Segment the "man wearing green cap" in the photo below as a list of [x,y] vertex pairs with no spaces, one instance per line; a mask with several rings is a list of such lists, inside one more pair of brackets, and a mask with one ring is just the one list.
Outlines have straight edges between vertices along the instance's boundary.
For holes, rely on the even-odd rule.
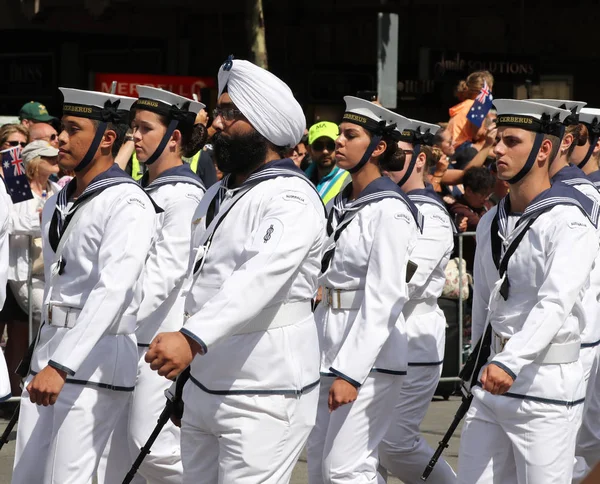
[[340,192],[350,181],[349,173],[335,165],[335,142],[339,133],[337,125],[331,122],[323,121],[313,125],[309,130],[308,136],[309,150],[313,162],[306,170],[306,175],[314,184],[324,204],[326,204]]
[[27,127],[36,123],[48,123],[57,122],[57,119],[49,114],[45,106],[39,102],[31,101],[22,106],[19,112],[19,117],[21,124]]

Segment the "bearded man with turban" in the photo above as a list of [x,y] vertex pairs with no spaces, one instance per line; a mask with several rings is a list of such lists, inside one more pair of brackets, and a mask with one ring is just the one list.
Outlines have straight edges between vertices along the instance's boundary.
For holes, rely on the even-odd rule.
[[192,248],[187,279],[181,296],[185,298],[185,322],[180,332],[160,333],[151,344],[145,360],[160,374],[172,380],[190,366],[189,379],[183,389],[184,412],[181,421],[181,450],[185,483],[286,483],[315,422],[319,379],[319,343],[310,303],[316,293],[326,226],[324,207],[314,187],[290,159],[281,159],[284,153],[299,142],[305,129],[305,115],[288,86],[274,75],[249,62],[229,57],[218,72],[219,94],[214,126],[218,130],[212,141],[218,168],[228,175],[207,191],[192,219]]

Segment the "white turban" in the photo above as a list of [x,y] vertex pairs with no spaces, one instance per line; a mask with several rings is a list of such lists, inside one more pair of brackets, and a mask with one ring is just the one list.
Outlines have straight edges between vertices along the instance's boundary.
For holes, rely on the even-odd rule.
[[288,86],[276,76],[248,61],[235,59],[225,63],[220,69],[218,75],[219,98],[227,86],[227,91],[232,101],[259,133],[276,146],[283,147],[293,147],[302,139],[306,126],[306,120],[302,109]]

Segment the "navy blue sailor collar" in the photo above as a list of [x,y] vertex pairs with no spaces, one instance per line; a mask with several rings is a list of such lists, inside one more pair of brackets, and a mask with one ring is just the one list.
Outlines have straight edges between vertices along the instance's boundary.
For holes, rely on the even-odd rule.
[[[312,182],[308,179],[303,171],[297,167],[291,158],[285,158],[271,161],[260,166],[248,176],[248,178],[237,189],[265,180],[282,176],[295,176],[304,179],[312,186],[313,186]],[[222,186],[228,189],[231,182],[231,175],[229,174],[222,179]]]
[[596,170],[588,175],[586,175],[588,180],[589,180],[593,183],[596,188],[600,188],[600,170]]
[[446,214],[450,220],[452,228],[454,233],[458,233],[456,227],[449,213],[442,200],[433,188],[432,184],[426,184],[424,189],[416,189],[412,190],[407,193],[408,198],[415,203],[427,203],[432,204],[442,209]]
[[[598,228],[598,221],[600,214],[600,206],[593,200],[588,197],[572,186],[564,183],[554,183],[550,188],[537,195],[529,204],[517,222],[517,228],[526,220],[535,217],[557,205],[569,205],[576,206],[589,220],[595,228]],[[510,196],[508,195],[501,200],[498,206],[499,229],[504,235],[506,232],[506,224],[508,216],[511,210],[510,205]]]
[[200,188],[205,191],[207,190],[202,181],[196,173],[194,173],[189,164],[184,162],[180,165],[168,169],[163,172],[154,180],[148,184],[149,172],[146,172],[140,181],[141,187],[146,191],[150,191],[160,186],[171,184],[182,183],[191,184]]
[[570,185],[593,184],[588,178],[582,170],[576,166],[569,164],[560,170],[552,177],[551,181],[554,185],[554,183],[561,182]]
[[423,217],[414,203],[391,179],[385,176],[381,176],[367,185],[354,201],[347,201],[352,189],[352,183],[346,186],[344,190],[337,195],[334,200],[334,208],[338,213],[343,214],[346,212],[356,210],[370,203],[387,198],[396,198],[401,200],[406,204],[410,211],[420,232],[423,230]]

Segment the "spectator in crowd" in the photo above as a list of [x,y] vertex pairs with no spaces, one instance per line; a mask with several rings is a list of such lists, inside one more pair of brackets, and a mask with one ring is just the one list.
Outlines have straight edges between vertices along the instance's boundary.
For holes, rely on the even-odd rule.
[[453,145],[457,153],[462,150],[471,147],[477,135],[479,128],[468,120],[467,116],[482,88],[486,82],[491,92],[494,82],[492,74],[487,71],[477,71],[470,74],[467,79],[460,82],[456,90],[456,95],[459,99],[460,103],[450,108],[450,116],[449,127],[453,141]]
[[308,168],[308,139],[307,135],[304,135],[301,140],[290,152],[289,156],[300,169],[305,170]]
[[313,161],[306,170],[306,175],[314,184],[325,205],[340,192],[350,181],[350,174],[346,171],[336,166],[335,161],[335,140],[337,139],[339,132],[338,126],[332,122],[324,121],[315,124],[309,129],[308,138],[310,156]]
[[22,125],[28,128],[33,124],[38,123],[58,123],[58,119],[50,115],[44,105],[38,102],[31,101],[22,106],[19,112],[19,118],[21,125]]
[[58,148],[58,134],[55,128],[51,124],[40,122],[36,123],[31,123],[29,127],[29,141],[43,140],[45,141],[55,148]]
[[[466,231],[475,231],[480,219],[492,206],[489,198],[495,185],[495,178],[488,168],[484,167],[473,167],[465,171],[463,178],[464,194],[448,207],[457,227],[464,230],[463,218],[467,220]],[[473,238],[466,237],[464,241],[463,256],[467,263],[468,270],[472,271],[475,252],[475,242]]]
[[14,373],[19,363],[23,358],[28,347],[28,288],[27,284],[30,260],[32,264],[32,303],[33,329],[36,334],[40,324],[44,287],[43,258],[41,251],[40,213],[45,201],[61,188],[49,180],[49,175],[58,173],[59,169],[57,163],[58,150],[41,139],[28,144],[23,150],[22,157],[25,171],[31,187],[33,199],[12,205],[9,242],[9,265],[7,297],[4,307],[0,313],[1,333],[6,325],[8,334],[5,355],[10,376],[12,395],[20,395],[20,377]]
[[0,128],[0,151],[9,149],[20,145],[23,149],[25,147],[28,141],[29,132],[27,128],[21,125],[15,124],[6,124]]

